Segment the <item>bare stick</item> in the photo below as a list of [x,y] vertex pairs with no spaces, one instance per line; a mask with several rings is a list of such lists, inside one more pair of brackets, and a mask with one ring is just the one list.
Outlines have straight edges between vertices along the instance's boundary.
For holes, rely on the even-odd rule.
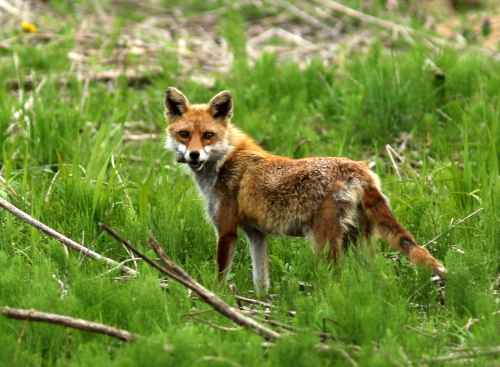
[[145,261],[150,265],[168,276],[175,279],[170,273],[167,273],[167,271],[145,255],[137,249],[135,248],[131,245],[119,235],[105,224],[101,223],[100,225],[103,229],[128,248]]
[[[76,318],[64,315],[37,311],[34,308],[29,310],[6,307],[0,307],[0,313],[11,319],[26,320],[21,335],[20,339],[24,337],[26,328],[28,321],[32,321],[48,323],[101,334],[107,335],[121,340],[130,343],[138,339],[146,340],[150,340],[142,335],[134,334],[127,330],[79,318]],[[163,345],[163,350],[169,353],[173,351],[173,346],[166,344]],[[23,341],[18,341],[18,345]]]
[[293,153],[294,156],[297,153],[301,146],[307,143],[311,143],[313,142],[309,139],[305,139],[301,141],[297,144],[297,145]]
[[238,307],[240,310],[243,306],[242,301],[238,299],[237,296],[239,296],[237,289],[236,284],[230,284],[229,287],[234,296],[235,296]]
[[[396,170],[400,181],[403,181],[403,176],[401,175],[393,157],[393,153],[395,157],[396,156],[403,165],[407,162],[411,162],[411,161],[402,156],[393,148],[388,144],[387,143],[386,148],[392,163]],[[407,165],[415,176],[416,177],[420,179],[421,177],[415,170],[411,168],[411,165]],[[402,146],[406,144],[406,141],[405,141]]]
[[20,12],[20,10],[15,7],[11,5],[7,2],[3,0],[0,0],[0,8],[4,9],[5,11],[10,13],[12,15],[17,16]]
[[406,354],[403,347],[399,347],[398,350],[399,354],[404,361],[406,367],[413,367],[413,365],[409,358]]
[[195,312],[182,314],[181,317],[190,317],[203,314],[209,313],[214,311],[213,309],[209,309],[207,310],[199,311]]
[[366,23],[368,23],[383,27],[392,31],[402,29],[408,34],[423,37],[435,43],[435,44],[443,46],[447,44],[445,40],[438,38],[432,36],[427,34],[408,27],[402,26],[392,22],[377,18],[367,14],[365,14],[331,0],[314,0],[315,2],[323,5],[332,10],[338,11],[343,13],[349,16],[360,20]]
[[217,311],[239,325],[249,329],[254,332],[262,336],[267,340],[274,340],[282,337],[279,333],[267,328],[248,317],[244,315],[238,310],[231,307],[223,301],[215,294],[209,291],[187,274],[184,270],[179,267],[168,257],[155,239],[150,236],[150,242],[157,255],[170,272],[174,273],[178,279],[174,278],[193,291],[205,302],[211,306]]
[[426,359],[427,361],[432,362],[449,361],[463,359],[471,359],[480,356],[498,354],[500,354],[500,346],[490,347],[492,348],[479,349],[475,349],[464,351],[452,353],[445,355]]
[[[276,306],[269,303],[264,302],[249,298],[240,296],[239,295],[235,295],[236,300],[237,300],[249,303],[263,306],[263,307],[279,309]],[[295,316],[296,312],[297,311],[288,311],[280,309],[281,311],[286,312],[291,316]]]
[[[275,321],[274,320],[266,319],[259,317],[254,315],[253,318],[261,322],[270,324],[270,325],[290,331],[304,331],[303,329],[299,329],[295,327]],[[340,340],[345,339],[340,335],[338,335],[326,332],[315,332],[315,334],[322,338],[322,342],[327,339],[338,340]]]
[[83,111],[85,106],[85,103],[89,93],[88,94],[88,89],[90,81],[90,78],[87,76],[85,79],[84,84],[81,101],[80,102],[80,111]]
[[481,208],[470,214],[464,218],[457,222],[452,226],[444,232],[440,234],[422,246],[425,247],[432,243],[442,236],[447,233],[460,224],[464,222],[471,217],[476,214],[483,210],[485,208]]
[[37,311],[33,310],[19,309],[7,307],[0,307],[0,312],[8,318],[13,319],[35,321],[49,323],[77,329],[108,335],[127,342],[132,342],[134,339],[134,334],[126,330],[99,323],[86,320],[58,314]]
[[125,263],[133,261],[134,263],[138,260],[142,260],[142,258],[130,258],[132,259],[127,259],[120,263],[119,263],[117,267],[111,268],[106,271],[103,273],[97,276],[88,279],[91,280],[98,279],[98,278],[110,273],[111,273],[118,269],[122,267]]
[[[89,247],[91,250],[94,246],[96,240],[102,232],[103,231],[102,228],[99,228],[99,229],[95,234],[89,246]],[[114,210],[115,207],[113,203],[109,211],[106,216],[105,221],[105,223],[107,223]],[[79,266],[81,266],[86,257],[84,256],[79,257]],[[83,167],[79,166],[80,167],[83,169]]]
[[[115,156],[113,155],[111,155],[111,164],[115,172],[120,184],[125,188],[125,184],[120,175],[119,171],[116,167],[115,160]],[[133,204],[129,194],[128,195],[128,190],[124,190],[123,192],[124,192],[128,200],[129,205],[132,209],[133,205]],[[107,222],[106,220],[105,224]],[[122,158],[124,157],[119,157]]]
[[[388,144],[386,145],[386,149],[394,154],[401,162],[401,163],[405,163],[406,159],[397,153],[397,151]],[[406,143],[405,144],[406,146]]]
[[386,150],[395,169],[398,176],[399,181],[403,181],[403,178],[395,161],[392,153],[393,150],[391,146],[387,144],[386,146]]
[[166,275],[176,280],[197,294],[200,299],[211,306],[218,312],[230,319],[237,324],[244,327],[268,340],[275,340],[282,336],[278,333],[265,327],[254,320],[244,315],[238,310],[231,307],[223,301],[215,294],[209,291],[196,281],[170,259],[165,253],[159,244],[154,238],[150,236],[150,242],[157,255],[166,268],[161,267],[132,246],[114,231],[102,223],[101,227],[140,257],[141,257],[148,263]]
[[286,8],[292,13],[303,20],[309,23],[318,27],[326,30],[332,34],[338,37],[339,31],[338,30],[327,25],[319,21],[315,18],[309,15],[298,8],[289,3],[282,0],[271,0],[272,3],[278,4]]
[[55,164],[50,164],[38,166],[36,166],[25,168],[18,169],[11,171],[16,173],[20,172],[24,172],[25,169],[30,170],[38,169],[42,168],[55,167],[62,167],[60,166],[66,167],[70,167],[73,165],[71,164],[62,164],[59,163]]
[[60,174],[60,170],[58,170],[54,176],[48,189],[46,195],[44,199],[44,202],[48,202],[52,189],[53,186],[56,180]]
[[300,46],[307,47],[312,47],[317,46],[312,43],[306,40],[298,35],[292,33],[282,28],[276,28],[276,35],[277,35],[283,38],[291,41],[295,43]]
[[354,367],[358,367],[359,366],[351,356],[343,349],[339,347],[337,348],[332,348],[340,354],[348,361],[350,365]]
[[272,304],[261,301],[260,301],[253,299],[236,295],[235,294],[235,298],[238,300],[253,304],[260,305],[264,307],[273,308],[277,307],[273,305]]
[[[62,243],[62,244],[72,248],[80,253],[93,259],[106,262],[109,266],[118,266],[119,263],[109,258],[103,256],[89,249],[66,237],[60,233],[40,222],[11,204],[4,199],[0,197],[0,206],[22,220]],[[125,266],[121,266],[120,269],[124,273],[132,275],[137,275],[138,271]]]
[[376,349],[375,347],[375,352],[379,354],[387,360],[393,364],[398,367],[403,367],[405,366],[390,355],[386,353],[380,349],[380,345],[377,345]]
[[[16,350],[14,356],[14,360],[17,360],[17,358],[19,354],[21,346],[25,336],[29,320],[29,317],[26,319],[22,329],[21,334],[18,339],[17,342]],[[31,313],[30,314],[35,311],[33,309],[27,312]]]
[[261,322],[266,323],[279,328],[290,331],[297,331],[298,329],[292,326],[278,322],[273,320],[262,318],[255,316],[252,317]]
[[197,361],[196,360],[195,365],[199,363],[200,362],[211,361],[220,362],[231,365],[233,367],[243,367],[243,366],[226,358],[218,356],[204,356]]
[[243,329],[239,327],[234,328],[221,326],[222,325],[218,325],[208,320],[205,320],[201,318],[195,316],[191,316],[191,318],[198,321],[209,325],[220,330],[227,331],[239,331]]
[[444,340],[441,339],[425,332],[415,328],[409,325],[404,325],[405,328],[409,330],[424,336],[431,339],[439,341],[446,344],[457,348],[461,348],[463,347],[462,345],[451,342]]

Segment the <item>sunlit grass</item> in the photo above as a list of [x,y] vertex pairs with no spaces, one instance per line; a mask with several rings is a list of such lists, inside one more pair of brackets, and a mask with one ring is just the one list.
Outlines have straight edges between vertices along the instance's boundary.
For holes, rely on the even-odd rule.
[[[486,347],[500,344],[495,280],[500,269],[498,191],[499,94],[500,86],[499,62],[475,53],[445,49],[437,55],[422,44],[403,51],[389,50],[375,43],[366,54],[351,55],[338,65],[326,66],[316,60],[302,68],[296,63],[278,64],[275,55],[265,54],[251,66],[244,51],[243,16],[236,11],[229,14],[219,28],[227,37],[237,56],[231,73],[217,76],[213,90],[179,76],[176,60],[162,59],[170,72],[140,90],[119,82],[109,85],[70,79],[65,85],[58,76],[71,68],[65,56],[72,39],[64,37],[56,48],[43,49],[18,43],[0,63],[0,82],[36,71],[37,83],[46,75],[45,85],[36,92],[0,89],[0,142],[2,146],[2,197],[67,236],[118,262],[130,257],[122,246],[98,229],[104,220],[133,244],[154,257],[146,242],[149,231],[157,238],[171,258],[209,289],[217,290],[228,303],[236,304],[229,290],[215,288],[215,234],[204,213],[204,205],[190,176],[164,151],[162,98],[166,86],[179,86],[192,102],[207,102],[218,90],[231,89],[235,100],[235,123],[273,153],[296,157],[341,155],[373,163],[396,215],[422,245],[445,231],[460,219],[481,207],[485,209],[428,246],[450,271],[444,289],[431,281],[428,270],[412,267],[381,241],[376,259],[360,248],[349,251],[334,271],[319,262],[306,241],[289,238],[270,238],[271,290],[280,309],[298,311],[294,319],[285,312],[273,313],[272,318],[302,330],[264,351],[260,338],[246,331],[223,331],[181,315],[208,307],[171,280],[167,291],[158,287],[158,273],[138,260],[139,277],[134,280],[112,280],[121,274],[70,250],[67,254],[58,242],[1,211],[0,241],[0,306],[17,307],[71,315],[124,328],[151,339],[128,345],[101,335],[30,322],[20,348],[16,344],[24,323],[0,317],[1,365],[137,365],[145,362],[149,365],[193,366],[198,364],[260,366],[299,365],[351,365],[341,352],[315,350],[319,339],[313,332],[327,331],[342,337],[334,343],[362,366],[388,365],[387,354],[401,364],[449,352],[448,341],[470,347]],[[230,281],[236,284],[242,296],[252,296],[251,263],[246,240],[241,236]],[[398,169],[404,178],[401,182],[385,151],[385,144],[400,148],[402,133],[412,134],[401,154],[410,160]],[[133,140],[126,138],[131,120],[156,128],[156,137]],[[422,69],[428,57],[446,74],[444,85],[436,86],[431,73]],[[216,313],[200,316],[222,326],[234,326]],[[406,324],[438,337],[437,341],[405,328]],[[176,347],[173,356],[162,351],[163,342]],[[66,2],[57,3],[63,11],[76,11]],[[194,6],[211,8],[216,5],[194,1]],[[123,24],[118,21],[113,25],[117,37]],[[496,357],[482,357],[486,364]],[[65,299],[59,281],[66,287]]]

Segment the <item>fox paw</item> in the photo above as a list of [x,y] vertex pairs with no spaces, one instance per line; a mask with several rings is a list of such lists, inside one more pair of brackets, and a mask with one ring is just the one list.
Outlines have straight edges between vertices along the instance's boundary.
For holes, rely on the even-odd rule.
[[439,280],[444,280],[446,276],[447,272],[446,268],[440,263],[436,261],[432,265],[433,275],[432,280],[438,281]]

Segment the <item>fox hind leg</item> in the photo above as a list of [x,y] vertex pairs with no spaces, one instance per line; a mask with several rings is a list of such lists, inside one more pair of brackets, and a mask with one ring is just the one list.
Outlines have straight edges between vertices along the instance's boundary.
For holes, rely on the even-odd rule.
[[258,294],[267,294],[269,287],[269,263],[268,248],[266,234],[256,229],[249,227],[245,227],[241,229],[246,235],[249,242],[251,258],[252,258],[252,271],[254,284]]
[[341,209],[338,203],[333,197],[332,195],[326,195],[320,207],[315,214],[312,225],[312,232],[313,240],[316,245],[318,254],[322,257],[329,263],[334,262],[338,262],[342,252],[344,232],[340,222]]

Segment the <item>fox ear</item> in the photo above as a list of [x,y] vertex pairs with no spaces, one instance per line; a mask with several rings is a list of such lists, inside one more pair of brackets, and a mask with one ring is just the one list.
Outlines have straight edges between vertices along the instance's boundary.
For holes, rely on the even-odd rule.
[[229,122],[233,114],[233,104],[232,93],[228,90],[221,92],[212,98],[209,102],[207,106],[208,111],[211,113],[214,119],[220,122]]
[[189,109],[190,105],[189,101],[184,95],[184,94],[177,89],[172,87],[167,88],[164,102],[165,108],[165,113],[164,113],[168,123],[170,124],[176,121],[183,116],[184,113]]

